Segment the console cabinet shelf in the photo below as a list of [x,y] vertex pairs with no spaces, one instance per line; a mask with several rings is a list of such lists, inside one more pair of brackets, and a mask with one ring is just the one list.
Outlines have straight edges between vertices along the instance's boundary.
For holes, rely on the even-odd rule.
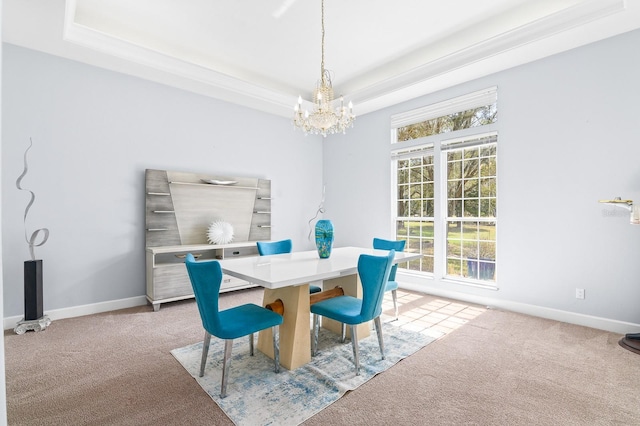
[[[264,179],[240,177],[231,178],[212,175],[147,169],[145,173],[146,212],[145,219],[146,251],[146,296],[155,311],[159,310],[160,304],[194,297],[184,262],[187,253],[191,253],[199,259],[221,259],[245,256],[258,256],[256,241],[270,240],[271,182]],[[218,220],[229,222],[234,228],[234,237],[231,243],[218,245],[208,244],[207,231],[210,224]],[[252,283],[224,275],[220,292],[253,287]],[[230,185],[220,185],[203,183],[207,181],[216,182],[234,182]]]

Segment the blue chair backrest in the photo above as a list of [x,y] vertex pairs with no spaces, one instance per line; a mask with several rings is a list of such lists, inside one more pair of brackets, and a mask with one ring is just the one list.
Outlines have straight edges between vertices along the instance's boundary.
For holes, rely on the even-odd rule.
[[190,279],[204,328],[211,334],[215,336],[218,335],[221,329],[219,315],[219,306],[218,302],[219,296],[219,292],[222,281],[222,271],[219,262],[215,260],[199,261],[197,262],[192,254],[188,253],[186,256],[185,263]]
[[[404,251],[406,240],[388,240],[377,238],[373,238],[373,249],[389,250],[393,250],[401,252]],[[396,273],[398,265],[394,264],[391,270],[389,278],[390,281],[395,281]]]
[[395,254],[395,250],[391,250],[387,256],[382,256],[360,255],[358,262],[358,272],[362,284],[363,292],[361,315],[363,321],[368,321],[375,318],[381,314],[381,306],[385,290],[385,285],[388,279]]
[[285,240],[270,242],[257,242],[258,251],[261,256],[285,253],[291,253],[292,249],[292,239],[287,239]]

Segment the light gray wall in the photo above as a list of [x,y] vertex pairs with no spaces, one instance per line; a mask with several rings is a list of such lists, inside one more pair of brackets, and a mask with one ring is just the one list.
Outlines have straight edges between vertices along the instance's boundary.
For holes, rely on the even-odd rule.
[[[620,210],[599,204],[598,200],[619,196],[640,202],[640,132],[638,128],[640,85],[640,30],[617,37],[526,65],[360,117],[347,135],[326,141],[324,155],[324,181],[327,187],[326,216],[334,220],[338,245],[370,245],[374,236],[391,236],[390,185],[390,115],[402,112],[491,86],[498,85],[499,124],[498,275],[499,291],[477,289],[436,279],[419,282],[426,289],[443,290],[515,302],[638,324],[640,319],[640,225],[629,225],[629,215]],[[586,298],[580,301],[575,298],[576,287],[586,289]]]
[[322,185],[322,142],[320,137],[307,137],[293,129],[289,120],[150,82],[6,44],[3,49],[2,178],[2,239],[5,317],[23,315],[23,262],[30,259],[22,218],[30,195],[16,188],[15,183],[23,168],[23,155],[32,136],[34,145],[28,154],[29,170],[21,185],[33,191],[36,199],[27,219],[28,234],[43,226],[50,230],[49,242],[36,249],[36,257],[44,260],[44,311],[145,295],[144,238],[144,169],[152,168],[272,179],[272,238],[292,237],[296,251],[314,247],[307,239],[307,220],[313,216],[321,197]]
[[[639,30],[618,37],[494,75],[357,118],[354,129],[325,139],[306,137],[292,131],[290,121],[149,82],[8,45],[3,48],[2,219],[5,316],[22,315],[22,263],[29,258],[22,219],[29,195],[15,189],[15,180],[22,170],[22,156],[31,136],[36,144],[30,153],[30,171],[22,184],[36,193],[36,202],[29,216],[27,230],[46,227],[51,230],[50,242],[35,251],[45,262],[45,310],[144,295],[143,171],[146,167],[264,177],[274,181],[273,238],[291,236],[298,249],[310,249],[307,222],[315,213],[324,183],[326,187],[325,217],[334,220],[337,246],[369,245],[373,236],[391,236],[389,116],[493,85],[499,86],[499,292],[456,285],[439,279],[419,281],[425,289],[447,290],[640,324],[640,264],[635,260],[640,252],[640,226],[628,225],[628,218],[596,201],[618,195],[640,201],[640,143],[635,122],[640,114],[637,98],[640,88]],[[586,288],[586,300],[575,300],[575,287]]]

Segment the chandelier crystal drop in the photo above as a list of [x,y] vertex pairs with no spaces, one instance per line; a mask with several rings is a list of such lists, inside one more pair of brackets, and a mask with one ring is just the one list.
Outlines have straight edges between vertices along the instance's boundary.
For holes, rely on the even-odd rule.
[[321,76],[314,91],[313,102],[313,111],[303,110],[302,103],[303,101],[301,95],[298,99],[298,103],[295,105],[293,122],[295,127],[302,129],[307,134],[322,134],[325,138],[327,134],[332,134],[340,132],[345,133],[347,128],[352,126],[355,119],[352,101],[345,108],[343,96],[340,96],[340,105],[334,109],[333,105],[334,99],[334,94],[330,72],[324,68],[324,38],[325,34],[324,25],[324,0],[321,1],[322,33],[322,39]]

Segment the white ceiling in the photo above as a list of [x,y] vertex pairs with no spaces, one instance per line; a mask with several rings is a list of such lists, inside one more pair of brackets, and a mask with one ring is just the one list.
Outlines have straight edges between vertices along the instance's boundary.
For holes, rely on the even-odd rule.
[[[291,116],[298,94],[308,100],[320,74],[321,45],[320,0],[3,0],[2,35],[3,41],[177,87],[287,117]],[[325,0],[325,67],[332,71],[335,91],[355,103],[355,113],[359,115],[498,71],[635,29],[640,27],[640,1],[632,0]]]

